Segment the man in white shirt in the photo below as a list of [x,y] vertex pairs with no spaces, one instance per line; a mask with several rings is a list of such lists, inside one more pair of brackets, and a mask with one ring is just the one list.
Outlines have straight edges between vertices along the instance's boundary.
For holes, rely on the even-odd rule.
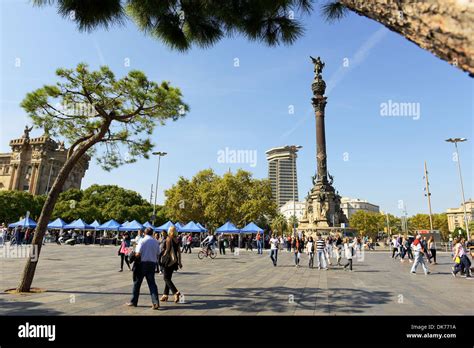
[[158,289],[155,280],[155,273],[156,265],[160,252],[160,245],[158,241],[152,237],[153,233],[153,229],[148,227],[145,231],[145,236],[139,241],[135,251],[137,259],[139,258],[139,264],[136,264],[134,270],[134,275],[133,280],[134,280],[132,297],[129,303],[125,305],[137,307],[140,290],[143,278],[146,278],[152,301],[152,309],[159,309],[158,294]]
[[277,264],[278,248],[279,242],[278,238],[273,234],[271,239],[270,240],[270,257],[274,265],[276,268]]

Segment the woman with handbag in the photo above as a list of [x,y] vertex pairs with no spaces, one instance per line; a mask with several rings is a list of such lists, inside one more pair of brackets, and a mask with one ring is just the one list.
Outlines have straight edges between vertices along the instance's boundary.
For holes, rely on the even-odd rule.
[[177,238],[177,234],[175,226],[171,226],[168,231],[168,236],[165,243],[165,249],[161,257],[161,263],[163,267],[163,273],[165,284],[163,295],[160,300],[165,303],[168,299],[170,289],[174,296],[174,302],[178,304],[180,297],[180,293],[174,284],[171,279],[174,271],[178,270],[178,267],[182,269],[181,258],[181,251],[179,245],[179,241]]
[[129,261],[127,256],[128,256],[130,249],[131,241],[130,236],[128,232],[124,232],[123,239],[121,245],[119,249],[118,254],[121,258],[121,261],[119,273],[123,271],[124,259],[129,269],[131,272],[131,269]]

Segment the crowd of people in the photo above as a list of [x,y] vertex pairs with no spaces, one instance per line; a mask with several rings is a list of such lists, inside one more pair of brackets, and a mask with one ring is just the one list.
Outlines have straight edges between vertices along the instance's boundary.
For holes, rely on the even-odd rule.
[[[394,260],[400,257],[400,262],[405,262],[405,255],[408,261],[413,264],[410,270],[411,274],[416,274],[417,267],[421,265],[425,275],[431,274],[426,263],[437,265],[437,244],[432,234],[428,239],[424,236],[418,235],[414,238],[409,236],[395,235],[391,241],[392,254],[391,256]],[[451,268],[454,278],[459,273],[467,278],[471,278],[471,262],[468,256],[470,252],[470,248],[474,247],[474,235],[468,243],[463,237],[458,237],[453,240],[451,251],[451,256],[454,263]]]

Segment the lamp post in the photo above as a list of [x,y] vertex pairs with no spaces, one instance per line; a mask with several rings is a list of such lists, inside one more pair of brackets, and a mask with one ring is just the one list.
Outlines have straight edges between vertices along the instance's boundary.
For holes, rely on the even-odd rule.
[[293,237],[296,238],[296,210],[295,189],[295,181],[296,161],[296,153],[300,148],[301,150],[302,146],[297,146],[293,145],[292,147],[291,145],[292,157],[292,165],[293,169],[292,171],[293,201]]
[[164,152],[153,152],[152,154],[156,156],[158,156],[158,163],[156,180],[155,189],[155,193],[153,209],[152,222],[153,226],[156,219],[156,211],[157,197],[158,183],[159,177],[160,163],[161,157],[166,155],[168,153]]
[[454,143],[457,157],[458,170],[460,181],[462,198],[462,202],[464,210],[464,219],[467,236],[467,240],[469,240],[470,236],[470,235],[467,216],[466,205],[464,192],[462,175],[461,170],[460,160],[457,143],[460,142],[464,142],[468,140],[465,138],[449,138],[444,141]]
[[55,158],[51,158],[53,157],[49,158],[50,164],[51,162],[50,170],[47,183],[46,192],[45,192],[47,195],[50,189],[50,182],[52,174],[53,164],[53,160],[54,162]]

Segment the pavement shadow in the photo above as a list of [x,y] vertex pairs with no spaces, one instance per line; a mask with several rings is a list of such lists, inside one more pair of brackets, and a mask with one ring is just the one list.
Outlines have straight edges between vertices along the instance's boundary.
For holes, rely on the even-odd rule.
[[20,301],[16,300],[10,301],[0,298],[0,314],[6,316],[10,315],[19,316],[40,316],[60,315],[65,313],[52,309],[44,308],[44,304],[40,302],[26,301]]

